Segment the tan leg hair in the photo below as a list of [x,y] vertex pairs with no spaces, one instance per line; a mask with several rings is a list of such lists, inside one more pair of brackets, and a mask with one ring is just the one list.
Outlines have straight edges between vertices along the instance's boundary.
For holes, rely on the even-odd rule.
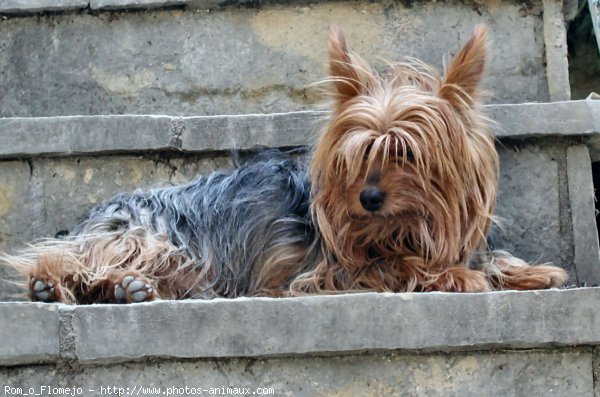
[[[189,295],[198,294],[200,289],[205,286],[207,275],[194,269],[193,263],[179,253],[178,249],[163,235],[152,234],[142,227],[138,227],[122,231],[91,235],[84,235],[65,240],[46,240],[31,246],[16,256],[4,255],[0,260],[14,268],[29,281],[22,285],[30,290],[30,295],[35,289],[36,281],[41,280],[55,286],[56,297],[45,301],[58,301],[68,303],[90,303],[110,301],[109,290],[113,289],[117,278],[122,277],[123,272],[129,272],[148,282],[154,282],[160,295],[169,299],[180,298]],[[39,290],[43,287],[38,283]]]
[[[79,246],[75,241],[52,240],[44,240],[27,248],[18,255],[9,255],[5,254],[0,257],[0,262],[13,268],[26,280],[18,285],[27,291],[27,296],[32,300],[41,300],[49,302],[76,303],[77,299],[74,292],[79,290],[79,285],[89,282],[85,278],[87,273],[81,266],[79,251]],[[45,300],[36,295],[41,294],[40,290],[54,288],[55,293],[51,294]],[[44,283],[46,287],[39,285]]]
[[491,286],[484,272],[470,269],[464,266],[456,266],[448,269],[438,275],[423,283],[423,291],[460,292],[483,292],[491,290]]
[[486,273],[491,285],[497,290],[532,290],[559,287],[564,284],[568,277],[567,273],[564,269],[546,264],[542,265],[530,265],[519,259],[508,255],[493,256],[489,263],[485,264],[483,270]]

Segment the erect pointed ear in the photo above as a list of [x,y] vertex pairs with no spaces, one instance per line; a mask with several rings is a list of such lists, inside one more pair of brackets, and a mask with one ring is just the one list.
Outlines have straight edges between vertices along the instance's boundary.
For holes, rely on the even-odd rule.
[[479,85],[482,79],[485,68],[487,48],[487,35],[488,29],[485,25],[481,24],[476,26],[473,34],[454,59],[451,65],[446,72],[443,83],[440,89],[439,95],[450,101],[456,100],[470,104],[478,99],[479,95]]
[[332,25],[329,32],[329,68],[330,76],[329,80],[333,83],[335,90],[334,97],[341,103],[359,94],[361,90],[368,83],[364,79],[366,75],[370,75],[370,70],[368,66],[361,61],[359,57],[349,52],[344,36],[340,28],[336,25]]

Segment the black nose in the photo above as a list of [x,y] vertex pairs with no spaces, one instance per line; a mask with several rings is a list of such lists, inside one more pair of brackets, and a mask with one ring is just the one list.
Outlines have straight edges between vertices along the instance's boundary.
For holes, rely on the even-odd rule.
[[376,187],[369,187],[361,192],[359,199],[363,208],[369,211],[376,211],[380,209],[383,205],[385,200],[385,192]]

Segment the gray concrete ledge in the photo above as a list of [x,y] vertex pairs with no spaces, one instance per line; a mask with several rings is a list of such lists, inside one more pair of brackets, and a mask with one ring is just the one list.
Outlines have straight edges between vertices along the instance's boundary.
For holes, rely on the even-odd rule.
[[89,0],[0,0],[0,13],[35,13],[49,11],[55,12],[56,11],[66,11],[85,8],[89,5]]
[[0,14],[32,14],[44,12],[70,11],[88,8],[92,10],[114,10],[123,9],[138,10],[151,9],[175,6],[186,6],[193,9],[212,9],[229,5],[242,4],[250,3],[248,0],[238,0],[233,2],[226,0],[0,0]]
[[18,365],[22,364],[52,362],[58,360],[59,356],[59,310],[57,305],[53,305],[33,303],[0,303],[0,365]]
[[[600,344],[600,288],[519,292],[514,291],[472,294],[427,293],[383,294],[372,293],[279,299],[264,298],[218,299],[207,301],[167,301],[130,305],[67,306],[20,303],[0,303],[0,365],[21,364],[65,357],[83,364],[121,362],[153,357],[182,359],[191,358],[251,357],[323,354],[344,354],[366,351],[441,352],[483,350],[502,348],[540,348],[544,347],[596,345]],[[66,331],[57,333],[59,318],[61,329]]]
[[[309,145],[314,141],[327,117],[327,112],[300,112],[269,114],[182,117],[135,115],[68,116],[32,118],[0,118],[0,159],[18,158],[43,155],[64,156],[83,154],[139,152],[153,150],[172,150],[192,152],[205,152],[226,151],[232,149],[246,150],[261,147],[287,147]],[[538,103],[511,105],[491,105],[484,108],[494,124],[494,134],[499,138],[521,138],[555,136],[587,136],[600,134],[600,101],[587,100],[550,103]]]
[[190,3],[190,0],[90,0],[89,5],[92,10],[113,9],[118,9],[122,8],[135,9],[155,8],[179,5],[185,5]]
[[[251,0],[236,0],[232,1],[228,0],[0,0],[0,14],[6,14],[25,15],[46,12],[58,12],[79,10],[88,8],[93,11],[116,10],[122,9],[135,10],[155,9],[176,6],[185,6],[191,9],[197,9],[202,10],[219,8],[226,6],[250,4]],[[277,0],[268,0],[263,3],[277,3]],[[294,0],[294,4],[302,3],[302,1]],[[289,4],[289,2],[283,2],[282,3]]]
[[494,133],[499,138],[520,138],[554,136],[585,135],[592,135],[600,133],[600,101],[588,100],[578,100],[547,103],[535,103],[494,105],[485,107],[493,121],[497,123]]
[[133,9],[137,9],[165,7],[176,5],[185,5],[193,2],[189,0],[0,0],[0,13],[13,14],[24,14],[44,12],[69,11],[88,8],[93,10],[114,9],[124,8]]

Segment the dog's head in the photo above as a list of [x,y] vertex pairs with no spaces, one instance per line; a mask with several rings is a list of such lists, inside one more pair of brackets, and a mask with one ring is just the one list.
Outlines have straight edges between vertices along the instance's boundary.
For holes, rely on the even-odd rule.
[[449,66],[442,77],[432,68],[415,61],[391,65],[390,74],[384,76],[377,74],[358,56],[348,50],[342,33],[337,27],[331,28],[329,40],[329,65],[334,107],[329,124],[316,147],[311,166],[313,186],[313,214],[326,244],[337,260],[349,266],[363,266],[372,258],[394,256],[418,256],[431,265],[448,265],[465,261],[486,236],[495,202],[497,178],[497,154],[484,119],[478,110],[479,86],[485,68],[487,28],[480,25]]

